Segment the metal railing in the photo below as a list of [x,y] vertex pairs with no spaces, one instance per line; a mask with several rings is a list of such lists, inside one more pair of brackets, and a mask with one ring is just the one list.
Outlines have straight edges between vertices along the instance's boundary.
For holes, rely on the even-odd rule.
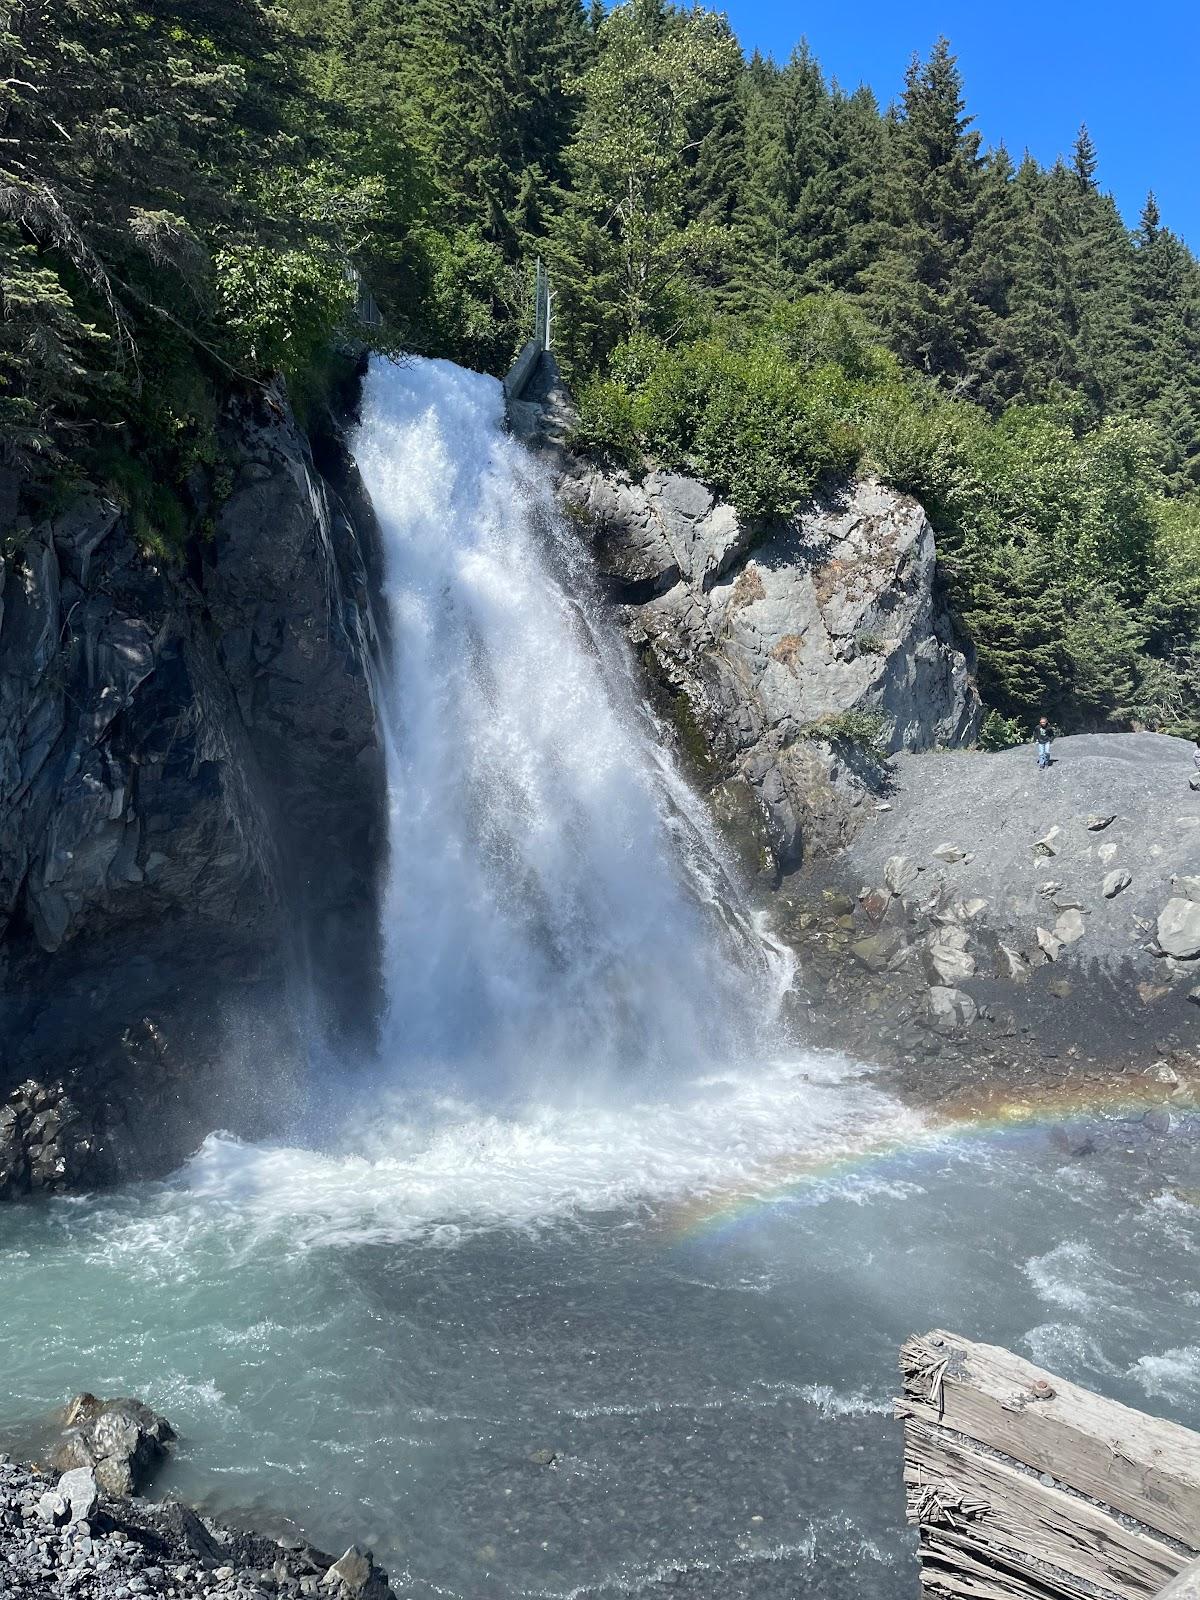
[[534,341],[540,351],[549,351],[551,347],[552,302],[554,297],[550,288],[548,274],[540,257],[536,260],[534,298]]
[[383,317],[378,305],[357,269],[347,262],[344,270],[347,282],[351,285],[355,293],[355,303],[354,318],[359,324],[374,328],[383,327]]

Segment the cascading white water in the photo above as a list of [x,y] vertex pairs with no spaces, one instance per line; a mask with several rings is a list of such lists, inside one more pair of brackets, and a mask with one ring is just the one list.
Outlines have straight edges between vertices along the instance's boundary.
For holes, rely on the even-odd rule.
[[501,385],[444,362],[418,361],[401,366],[376,362],[367,381],[356,455],[382,529],[393,650],[383,692],[389,746],[390,864],[385,910],[386,1058],[403,1063],[405,1076],[512,1085],[601,1078],[634,1067],[658,1075],[746,1055],[786,976],[778,957],[750,934],[702,807],[671,763],[637,691],[624,642],[596,616],[589,563],[576,530],[565,527],[545,472],[505,431]]

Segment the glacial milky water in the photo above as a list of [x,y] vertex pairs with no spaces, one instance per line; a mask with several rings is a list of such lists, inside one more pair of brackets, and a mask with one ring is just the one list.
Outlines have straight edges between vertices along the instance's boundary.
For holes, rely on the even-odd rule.
[[[891,1409],[897,1346],[909,1331],[940,1325],[1008,1345],[1119,1398],[1200,1426],[1200,1171],[1193,1116],[1100,1122],[1076,1094],[1067,1139],[1047,1120],[931,1125],[840,1057],[807,1052],[775,1024],[788,962],[759,940],[699,804],[666,756],[623,647],[593,603],[580,541],[557,520],[542,472],[502,431],[499,385],[438,362],[372,371],[357,452],[384,529],[393,655],[380,684],[388,722],[392,845],[384,931],[388,1007],[379,1059],[325,1078],[306,1138],[273,1147],[215,1136],[170,1180],[92,1197],[0,1208],[0,1438],[19,1444],[29,1423],[77,1388],[142,1394],[174,1420],[182,1438],[160,1488],[265,1527],[297,1526],[327,1548],[369,1542],[410,1600],[647,1595],[907,1600],[916,1586]],[[1095,1121],[1102,1138],[1086,1156],[1080,1132]]]

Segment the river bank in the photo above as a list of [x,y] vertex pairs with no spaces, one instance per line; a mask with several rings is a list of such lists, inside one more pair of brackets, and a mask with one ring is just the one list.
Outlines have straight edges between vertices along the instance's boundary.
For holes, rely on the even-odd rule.
[[88,1470],[76,1469],[62,1477],[0,1457],[0,1595],[9,1600],[127,1600],[158,1596],[165,1600],[284,1600],[319,1594],[327,1600],[395,1600],[384,1573],[373,1565],[370,1555],[353,1547],[337,1559],[296,1538],[281,1542],[205,1519],[185,1505],[102,1493]]

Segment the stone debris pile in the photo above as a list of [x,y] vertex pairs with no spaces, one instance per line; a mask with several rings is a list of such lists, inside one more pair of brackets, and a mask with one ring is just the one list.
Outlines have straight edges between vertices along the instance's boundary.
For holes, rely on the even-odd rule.
[[63,1471],[46,1473],[0,1455],[0,1600],[233,1600],[396,1600],[384,1571],[375,1565],[370,1551],[354,1545],[337,1559],[298,1539],[279,1541],[219,1525],[177,1502],[147,1502],[107,1487],[114,1482],[142,1482],[174,1434],[167,1422],[136,1400],[100,1401],[81,1395],[72,1405],[75,1415],[53,1454],[57,1459],[90,1458]]

